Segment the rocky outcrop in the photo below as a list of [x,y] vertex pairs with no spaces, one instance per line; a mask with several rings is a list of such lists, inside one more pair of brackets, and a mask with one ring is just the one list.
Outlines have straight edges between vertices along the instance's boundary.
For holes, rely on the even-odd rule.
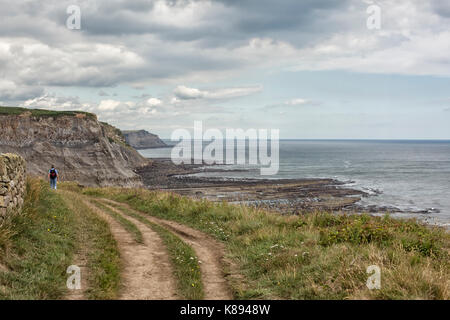
[[0,220],[4,218],[7,213],[11,213],[19,211],[22,207],[24,201],[25,185],[25,181],[26,177],[25,172],[25,162],[23,158],[15,154],[0,154]]
[[99,122],[94,114],[80,113],[67,113],[26,111],[19,114],[7,110],[8,115],[0,111],[0,152],[8,152],[20,154],[27,161],[27,173],[45,177],[52,164],[58,169],[61,181],[74,181],[87,186],[111,186],[138,187],[142,186],[142,180],[133,170],[147,163],[147,160],[140,156],[138,152],[126,144],[116,128]]
[[126,141],[129,145],[136,149],[145,149],[154,148],[167,147],[167,145],[156,135],[148,132],[144,130],[139,130],[135,131],[122,131]]

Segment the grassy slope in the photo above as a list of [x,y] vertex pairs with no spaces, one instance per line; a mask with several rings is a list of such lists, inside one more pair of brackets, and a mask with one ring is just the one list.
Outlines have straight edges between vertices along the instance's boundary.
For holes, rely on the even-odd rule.
[[[137,210],[163,218],[181,222],[208,233],[225,243],[228,257],[236,264],[243,278],[232,283],[236,298],[329,299],[449,299],[450,264],[449,259],[450,235],[441,229],[425,227],[412,220],[398,220],[387,217],[382,218],[363,215],[338,215],[319,213],[302,216],[285,216],[247,207],[193,200],[168,193],[138,190],[106,188],[102,189],[89,188],[84,190],[85,194],[104,197],[127,203]],[[381,290],[370,290],[366,287],[367,267],[375,264],[381,268]]]
[[107,224],[81,203],[79,197],[66,197],[64,193],[51,191],[43,181],[36,179],[27,179],[27,193],[22,212],[11,219],[0,224],[0,263],[3,267],[0,271],[0,299],[62,299],[67,292],[66,282],[69,275],[65,273],[68,266],[74,264],[73,257],[81,251],[85,251],[88,258],[87,266],[90,271],[88,278],[88,284],[89,288],[86,293],[86,298],[95,299],[113,299],[117,297],[120,277],[120,261],[117,246]]
[[66,270],[70,263],[75,250],[75,233],[73,227],[75,218],[72,212],[68,210],[59,196],[52,192],[38,180],[28,180],[27,187],[27,196],[25,200],[25,207],[22,214],[16,216],[10,221],[5,222],[0,228],[0,233],[9,235],[0,241],[1,248],[0,259],[1,263],[8,268],[9,272],[0,272],[0,299],[60,299],[65,294],[67,277]]

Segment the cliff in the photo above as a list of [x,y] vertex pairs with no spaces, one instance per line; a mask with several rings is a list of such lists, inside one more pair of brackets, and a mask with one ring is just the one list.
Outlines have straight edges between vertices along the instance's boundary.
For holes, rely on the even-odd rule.
[[0,153],[15,153],[20,155],[27,161],[27,173],[38,176],[45,177],[52,164],[59,170],[61,181],[74,181],[87,186],[112,186],[135,187],[142,186],[142,180],[133,170],[148,163],[136,150],[127,145],[119,130],[107,124],[99,122],[94,114],[79,112],[60,112],[31,109],[4,107],[0,107]]
[[152,148],[167,147],[167,145],[156,135],[148,132],[144,130],[138,130],[134,131],[122,131],[126,141],[129,145],[136,149],[147,149]]

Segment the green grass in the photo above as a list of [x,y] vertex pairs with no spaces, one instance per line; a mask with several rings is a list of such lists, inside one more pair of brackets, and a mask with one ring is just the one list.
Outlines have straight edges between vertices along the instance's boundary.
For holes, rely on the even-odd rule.
[[86,298],[91,299],[102,300],[117,299],[120,286],[120,276],[121,266],[120,255],[117,243],[110,230],[108,223],[96,215],[91,208],[83,203],[83,197],[73,192],[63,192],[62,195],[68,206],[75,214],[77,218],[76,228],[77,238],[80,250],[85,250],[87,258],[88,280],[88,287],[86,291]]
[[198,300],[203,299],[204,295],[200,269],[197,258],[193,249],[189,245],[184,242],[177,236],[163,227],[148,220],[148,219],[124,206],[119,206],[114,204],[108,203],[110,205],[121,211],[123,213],[138,220],[147,225],[156,232],[162,239],[167,249],[174,267],[174,275],[178,285],[178,292],[183,299],[192,300]]
[[0,233],[4,235],[0,239],[0,258],[1,264],[7,267],[7,271],[0,272],[0,299],[61,299],[66,292],[67,267],[71,265],[76,246],[75,241],[76,237],[74,228],[75,216],[66,206],[58,194],[50,191],[40,180],[27,180],[27,193],[22,212],[9,220],[2,223],[0,227]]
[[75,116],[81,114],[92,118],[96,118],[96,115],[87,112],[77,111],[58,111],[38,109],[34,109],[15,107],[10,107],[0,106],[0,115],[20,115],[26,112],[30,112],[33,117],[48,117],[71,116]]
[[143,238],[142,234],[135,224],[121,215],[116,212],[109,207],[98,201],[92,200],[91,202],[101,209],[106,213],[112,217],[114,219],[127,231],[133,236],[134,240],[138,243],[143,243]]
[[[450,235],[442,229],[422,225],[414,220],[403,220],[365,215],[348,215],[320,212],[299,216],[285,216],[259,209],[205,201],[197,201],[169,193],[139,189],[99,188],[88,188],[82,191],[87,195],[109,198],[130,205],[133,209],[162,218],[180,222],[210,234],[225,244],[227,257],[232,261],[234,271],[230,282],[236,298],[241,299],[450,299]],[[366,271],[371,264],[381,267],[382,286],[380,290],[369,290],[366,286],[368,275]]]

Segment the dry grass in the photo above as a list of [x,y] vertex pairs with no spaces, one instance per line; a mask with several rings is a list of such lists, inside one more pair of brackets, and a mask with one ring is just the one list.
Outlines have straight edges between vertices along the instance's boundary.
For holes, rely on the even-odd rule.
[[[180,222],[208,233],[225,243],[229,257],[238,267],[243,281],[233,282],[235,298],[258,299],[449,299],[450,264],[449,259],[450,235],[441,229],[422,225],[414,220],[398,220],[387,217],[374,217],[366,215],[345,215],[322,212],[301,216],[286,216],[247,207],[199,201],[164,192],[154,192],[141,189],[89,188],[82,191],[86,194],[104,197],[127,203],[135,209],[155,216]],[[381,267],[381,290],[369,290],[366,286],[368,275],[366,270],[371,264]]]

